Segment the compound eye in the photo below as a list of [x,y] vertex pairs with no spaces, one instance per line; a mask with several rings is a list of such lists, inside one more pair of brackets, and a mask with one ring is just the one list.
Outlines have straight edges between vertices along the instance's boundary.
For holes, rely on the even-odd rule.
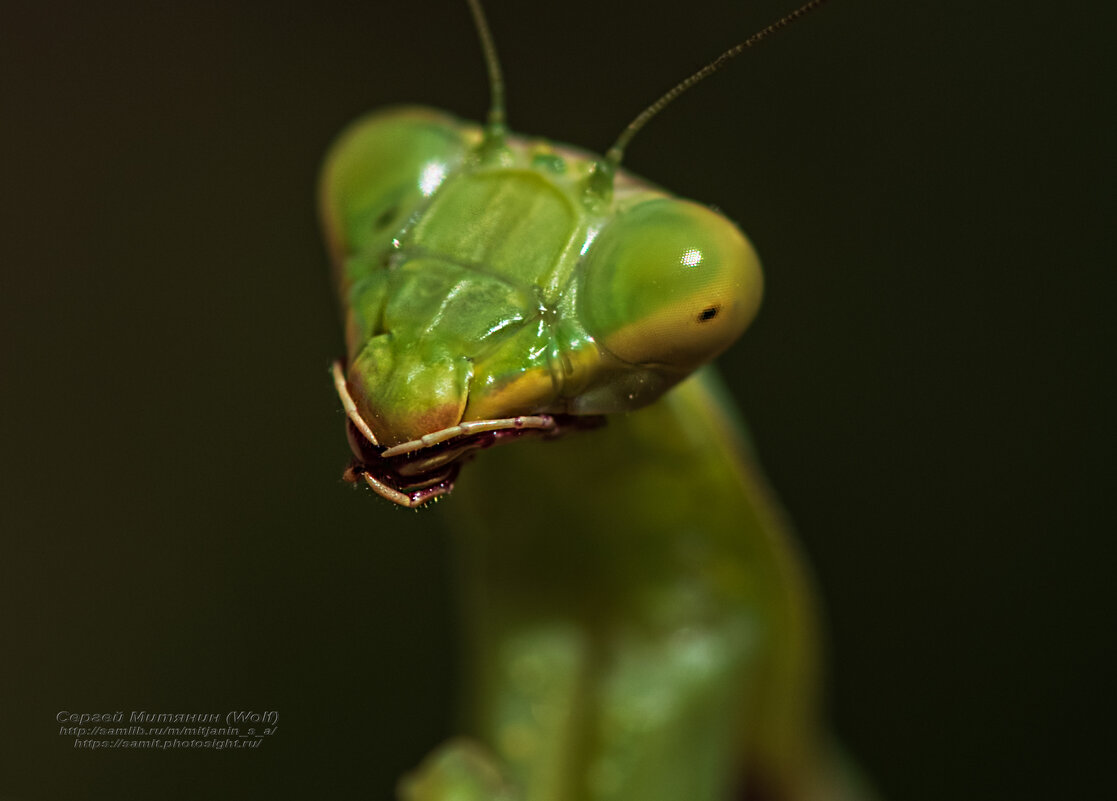
[[645,201],[620,214],[601,231],[585,258],[579,304],[587,331],[605,348],[624,361],[642,364],[661,364],[688,371],[715,357],[735,340],[754,317],[763,291],[758,257],[740,230],[720,214],[693,202],[670,199]]
[[466,155],[470,130],[446,115],[421,108],[404,107],[379,111],[359,121],[346,130],[331,150],[323,172],[320,189],[323,219],[335,258],[342,259],[357,253],[382,253],[416,207],[436,190],[443,179]]

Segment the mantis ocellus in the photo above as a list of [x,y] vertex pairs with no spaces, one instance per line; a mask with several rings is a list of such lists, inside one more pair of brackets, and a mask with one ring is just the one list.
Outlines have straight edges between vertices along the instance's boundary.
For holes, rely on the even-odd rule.
[[638,129],[676,95],[751,44],[822,3],[814,0],[722,56],[640,115],[604,157],[507,132],[499,64],[479,5],[470,2],[487,56],[494,102],[483,126],[417,107],[383,109],[352,125],[329,152],[321,184],[322,216],[345,316],[347,360],[333,369],[355,459],[346,476],[401,506],[418,507],[455,490],[445,509],[456,530],[467,652],[463,736],[443,746],[399,786],[406,801],[723,801],[728,798],[779,799],[865,798],[819,726],[814,614],[801,561],[754,462],[743,428],[709,363],[736,339],[755,315],[762,289],[759,260],[736,225],[702,204],[678,198],[620,168],[624,147]]

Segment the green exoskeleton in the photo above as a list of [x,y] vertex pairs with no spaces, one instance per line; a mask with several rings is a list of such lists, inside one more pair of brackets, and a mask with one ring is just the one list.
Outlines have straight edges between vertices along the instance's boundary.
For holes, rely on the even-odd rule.
[[860,797],[818,727],[813,616],[804,572],[709,362],[737,338],[755,314],[763,287],[757,255],[735,224],[702,204],[677,198],[619,168],[623,147],[644,121],[681,91],[745,47],[821,3],[815,0],[723,56],[642,114],[605,157],[506,132],[499,67],[479,5],[470,0],[488,59],[494,98],[487,125],[477,125],[423,108],[394,108],[372,114],[346,130],[328,156],[321,184],[322,215],[345,316],[347,361],[333,367],[355,459],[346,475],[401,506],[420,506],[455,489],[446,511],[456,529],[467,648],[463,735],[437,751],[399,787],[406,801],[723,801],[730,798],[793,800]]

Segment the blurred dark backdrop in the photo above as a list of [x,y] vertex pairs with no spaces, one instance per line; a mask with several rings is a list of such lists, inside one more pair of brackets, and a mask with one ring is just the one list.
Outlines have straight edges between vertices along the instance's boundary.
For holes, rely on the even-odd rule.
[[[313,205],[315,174],[327,145],[344,124],[372,106],[415,100],[479,119],[488,102],[484,71],[464,3],[412,0],[407,3],[6,3],[0,13],[3,193],[0,635],[0,797],[17,799],[390,798],[394,780],[451,729],[453,615],[441,515],[398,512],[338,480],[349,455],[327,368],[342,342]],[[767,301],[753,329],[721,362],[813,561],[830,622],[830,702],[837,731],[890,799],[1088,797],[1107,772],[1113,640],[1110,409],[1114,195],[1113,11],[1034,2],[901,4],[840,0],[752,53],[681,100],[634,141],[628,167],[681,194],[718,205],[750,232],[767,268]],[[790,8],[784,1],[491,3],[488,8],[507,74],[513,128],[600,150],[646,102],[727,46]],[[53,721],[58,710],[223,711],[234,708],[279,709],[280,731],[257,752],[79,752]]]

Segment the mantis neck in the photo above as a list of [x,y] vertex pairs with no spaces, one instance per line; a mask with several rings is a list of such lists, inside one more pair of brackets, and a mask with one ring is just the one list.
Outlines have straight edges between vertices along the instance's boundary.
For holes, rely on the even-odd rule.
[[750,458],[742,429],[722,401],[723,391],[713,369],[706,369],[645,410],[612,418],[604,429],[549,443],[523,443],[484,454],[465,473],[454,498],[444,506],[455,526],[468,676],[465,697],[467,731],[495,756],[515,799],[533,801],[723,801],[742,788],[775,790],[780,798],[807,798],[817,774],[815,632],[806,579],[782,519]]

